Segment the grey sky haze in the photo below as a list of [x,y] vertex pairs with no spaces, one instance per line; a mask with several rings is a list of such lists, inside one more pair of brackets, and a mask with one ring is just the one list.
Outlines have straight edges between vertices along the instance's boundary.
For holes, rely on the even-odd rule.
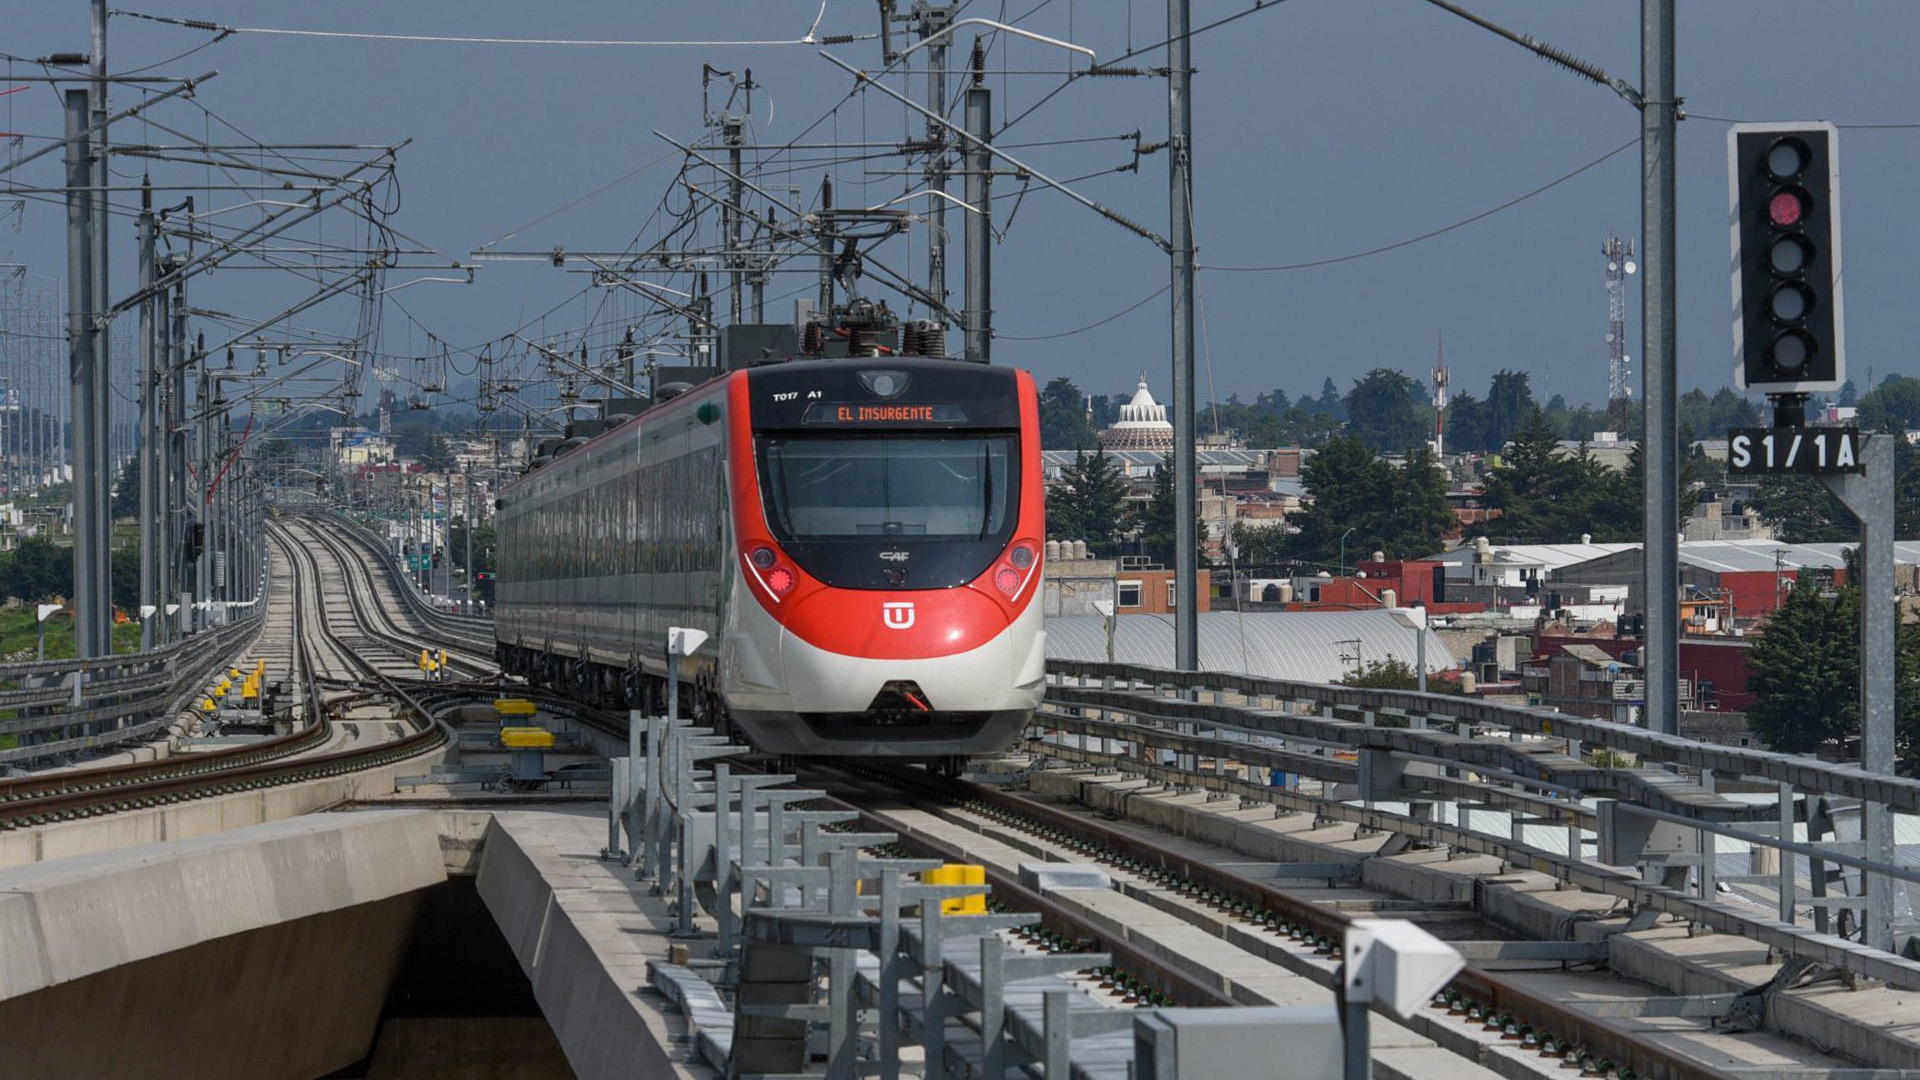
[[[1295,396],[1385,365],[1424,379],[1441,334],[1457,388],[1481,394],[1495,369],[1528,370],[1537,394],[1599,404],[1607,386],[1601,243],[1609,231],[1637,237],[1639,151],[1634,145],[1541,195],[1441,236],[1384,253],[1277,273],[1220,270],[1329,260],[1394,243],[1490,210],[1627,144],[1638,135],[1639,115],[1619,98],[1420,0],[1290,0],[1195,38],[1196,206],[1205,328],[1201,397],[1283,388]],[[171,75],[220,69],[199,100],[254,138],[412,143],[399,159],[405,201],[394,224],[455,258],[671,151],[653,129],[686,141],[700,136],[700,63],[752,71],[762,84],[755,133],[771,144],[794,138],[853,87],[813,46],[628,48],[426,44],[241,34],[166,66]],[[1907,1],[1688,0],[1680,5],[1678,80],[1690,118],[1680,124],[1680,368],[1682,387],[1731,383],[1724,119],[1830,119],[1849,126],[1842,136],[1850,373],[1920,374],[1920,322],[1913,314],[1920,218],[1913,178],[1920,173],[1920,5]],[[1125,390],[1142,367],[1164,392],[1168,351],[1165,297],[1087,333],[1035,341],[1110,316],[1166,284],[1167,259],[1147,242],[1035,186],[995,252],[996,358],[1103,393]],[[171,0],[139,10],[238,25],[433,34],[686,40],[799,37],[819,6],[813,2],[346,2],[310,5]],[[583,279],[537,263],[485,264],[472,287],[423,286],[398,295],[421,324],[457,346],[476,346],[517,329],[533,337],[580,327],[601,298],[578,298]],[[1000,137],[1006,145],[1142,133],[1151,142],[1166,133],[1165,83],[1146,78],[1080,80]],[[1639,82],[1637,2],[1468,0],[1472,9]],[[965,15],[1028,16],[1021,25],[1086,44],[1104,58],[1164,39],[1164,5],[1143,0],[972,0]],[[501,244],[518,250],[624,248],[635,240],[673,173],[670,161]],[[0,50],[22,58],[87,47],[87,5],[79,0],[15,5]],[[1138,171],[1091,177],[1075,186],[1160,231],[1168,215],[1164,155],[1151,155]],[[54,277],[65,273],[60,207],[31,202],[19,231],[0,231],[0,257]],[[206,32],[116,17],[109,50],[116,70],[157,62],[209,40]],[[848,102],[811,136],[849,141],[910,138],[921,124],[871,92]],[[1054,177],[1079,176],[1128,163],[1130,143],[1113,139],[1014,150]],[[0,126],[35,137],[59,130],[58,100],[43,86],[0,101]],[[885,202],[904,183],[845,162],[835,170],[843,204]],[[227,310],[270,310],[257,276],[214,275],[204,297]],[[1059,76],[993,76],[997,113],[1017,114],[1059,84]],[[820,33],[871,33],[877,4],[831,0]],[[1023,43],[994,53],[992,66],[1058,68],[1061,54]],[[425,351],[424,333],[389,315],[381,346],[399,356]],[[1252,0],[1194,0],[1196,26],[1252,6]],[[131,283],[131,226],[115,231],[115,279]],[[849,63],[879,67],[877,42],[832,46]],[[925,240],[916,234],[891,260],[921,275]],[[792,176],[810,200],[824,166],[815,162]],[[1639,355],[1638,288],[1633,290],[1629,352]],[[116,141],[148,138],[134,121],[116,128]],[[57,184],[52,157],[28,178]],[[191,105],[169,120],[208,124]]]

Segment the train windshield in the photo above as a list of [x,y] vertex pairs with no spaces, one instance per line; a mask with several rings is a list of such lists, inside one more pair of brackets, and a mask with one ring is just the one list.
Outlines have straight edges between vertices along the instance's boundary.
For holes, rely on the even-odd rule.
[[1015,509],[1014,438],[1010,435],[941,435],[874,438],[870,436],[766,436],[762,443],[762,470],[768,516],[776,535],[785,542],[852,540],[1003,540],[1009,533]]

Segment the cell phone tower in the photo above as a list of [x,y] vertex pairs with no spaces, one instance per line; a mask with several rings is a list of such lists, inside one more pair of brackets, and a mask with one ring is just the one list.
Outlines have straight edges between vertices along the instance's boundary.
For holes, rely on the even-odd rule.
[[1625,353],[1626,331],[1626,311],[1625,278],[1637,272],[1632,241],[1609,235],[1603,244],[1603,254],[1606,258],[1606,288],[1608,299],[1609,321],[1606,339],[1609,346],[1609,386],[1607,414],[1613,430],[1625,432],[1627,426],[1631,390],[1629,379],[1630,357]]

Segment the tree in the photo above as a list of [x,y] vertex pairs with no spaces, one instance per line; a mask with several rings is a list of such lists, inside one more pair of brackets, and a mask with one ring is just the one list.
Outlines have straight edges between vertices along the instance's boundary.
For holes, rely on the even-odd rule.
[[1892,374],[1858,400],[1858,422],[1863,429],[1894,433],[1920,429],[1920,379]]
[[1175,562],[1176,538],[1174,475],[1171,460],[1163,460],[1154,470],[1152,492],[1148,500],[1135,508],[1133,523],[1144,552],[1150,560],[1164,566],[1170,566]]
[[72,595],[73,559],[71,549],[58,546],[43,535],[24,539],[0,566],[0,589],[5,595],[29,602],[44,601],[56,596],[64,597]]
[[1491,416],[1488,405],[1469,392],[1464,391],[1451,397],[1446,407],[1445,420],[1445,447],[1454,452],[1477,452],[1498,451],[1499,445],[1490,445]]
[[[1781,540],[1794,543],[1847,542],[1858,538],[1858,520],[1816,477],[1796,475],[1767,475],[1758,482],[1752,502],[1765,521],[1776,529]],[[1920,539],[1920,450],[1899,437],[1892,437],[1895,480],[1895,534],[1897,539]]]
[[1421,388],[1402,372],[1376,367],[1357,380],[1345,401],[1349,432],[1374,449],[1385,452],[1401,452],[1423,443],[1431,428],[1430,411],[1420,402]]
[[1418,690],[1418,674],[1412,664],[1390,655],[1383,660],[1367,660],[1363,669],[1347,673],[1340,680],[1343,685],[1365,688],[1393,690]]
[[140,510],[140,456],[136,454],[129,457],[125,463],[115,485],[110,505],[110,517],[114,519],[138,517]]
[[1487,400],[1488,427],[1486,444],[1489,449],[1496,450],[1503,446],[1523,427],[1530,422],[1539,409],[1531,393],[1528,373],[1502,369],[1493,376]]
[[1859,395],[1858,389],[1853,379],[1849,378],[1844,381],[1839,391],[1836,404],[1842,407],[1857,407]]
[[1858,727],[1858,599],[1851,589],[1827,599],[1812,588],[1796,588],[1768,621],[1764,634],[1750,647],[1748,688],[1757,698],[1748,715],[1751,728],[1773,751],[1803,754],[1842,737]]
[[1333,439],[1303,464],[1301,477],[1309,498],[1304,507],[1287,521],[1295,530],[1282,545],[1290,560],[1333,566],[1339,557],[1343,537],[1351,528],[1358,538],[1347,545],[1348,551],[1369,551],[1385,541],[1383,518],[1390,513],[1394,483],[1391,468],[1359,439],[1349,435]]
[[[1859,733],[1859,635],[1861,594],[1853,586],[1826,597],[1810,586],[1790,591],[1785,604],[1768,620],[1764,633],[1750,648],[1748,689],[1758,698],[1747,714],[1753,730],[1776,752],[1807,753]],[[1898,771],[1908,776],[1916,773],[1916,749],[1920,749],[1920,625],[1898,625],[1896,646],[1895,717]]]
[[1077,452],[1075,462],[1062,470],[1061,478],[1050,491],[1047,500],[1047,530],[1050,536],[1064,540],[1085,540],[1094,554],[1104,557],[1112,554],[1123,522],[1125,502],[1129,487],[1121,465],[1101,449],[1089,456],[1084,450]]
[[113,549],[110,556],[111,582],[111,605],[138,620],[140,548],[137,542],[122,545]]
[[1742,394],[1728,387],[1721,387],[1709,401],[1708,428],[1701,437],[1712,438],[1724,438],[1728,430],[1734,428],[1760,426],[1763,422],[1762,410]]
[[1323,388],[1313,407],[1344,422],[1348,417],[1346,405],[1339,394],[1332,378],[1328,377],[1323,380]]
[[1487,504],[1502,511],[1501,517],[1482,530],[1521,543],[1556,543],[1587,534],[1601,541],[1637,538],[1640,530],[1639,481],[1635,468],[1622,475],[1596,462],[1583,442],[1574,453],[1565,452],[1543,414],[1536,410],[1528,424],[1515,434],[1503,456],[1501,465],[1488,474],[1484,488]]
[[1791,543],[1844,542],[1858,538],[1857,518],[1815,476],[1770,474],[1760,478],[1751,501],[1765,522],[1774,528],[1779,539]]
[[1084,449],[1095,444],[1094,432],[1087,418],[1087,399],[1071,380],[1063,376],[1049,381],[1038,395],[1042,448],[1053,450]]
[[1402,467],[1395,471],[1392,480],[1393,498],[1384,516],[1380,548],[1394,557],[1421,557],[1443,549],[1445,536],[1457,526],[1457,516],[1447,498],[1448,478],[1429,448],[1423,445],[1412,450]]
[[[1418,672],[1414,665],[1390,654],[1383,660],[1368,660],[1363,670],[1350,672],[1341,678],[1341,683],[1348,686],[1377,689],[1414,691],[1419,689]],[[1448,693],[1462,693],[1457,680],[1437,680],[1429,679],[1429,692]]]

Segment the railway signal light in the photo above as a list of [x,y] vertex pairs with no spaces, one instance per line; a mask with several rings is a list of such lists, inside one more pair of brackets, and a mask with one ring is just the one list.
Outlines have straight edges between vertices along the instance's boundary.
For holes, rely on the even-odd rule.
[[1838,389],[1845,379],[1837,130],[1829,123],[1736,124],[1728,134],[1733,258],[1735,384],[1742,389],[1773,394],[1801,394]]

